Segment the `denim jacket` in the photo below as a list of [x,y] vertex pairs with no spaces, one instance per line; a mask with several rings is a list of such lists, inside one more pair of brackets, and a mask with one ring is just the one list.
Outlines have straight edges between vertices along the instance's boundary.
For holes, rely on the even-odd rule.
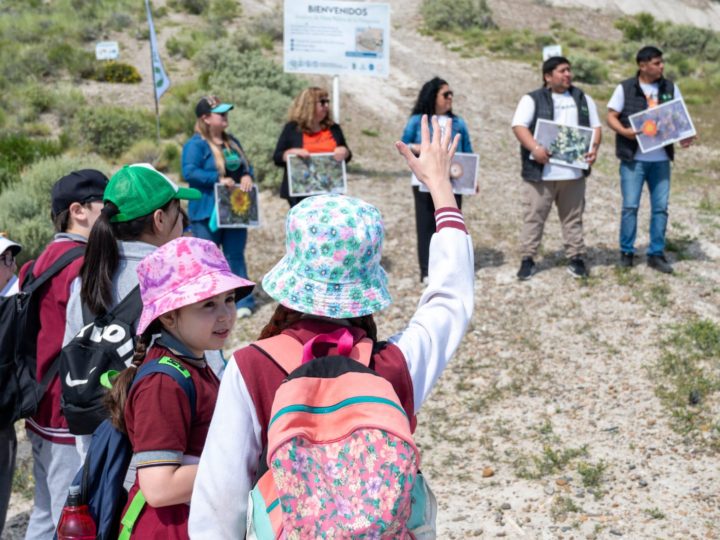
[[[219,174],[215,164],[215,160],[211,150],[209,144],[196,133],[184,145],[182,153],[182,175],[191,187],[199,190],[202,195],[201,199],[189,201],[188,208],[189,219],[193,221],[206,220],[211,216],[215,203],[214,186],[219,180]],[[253,167],[243,159],[237,178],[247,174],[254,178]],[[240,146],[239,140],[231,136],[232,140]]]
[[[468,153],[473,153],[470,137],[465,122],[461,117],[452,115],[452,134],[453,138],[458,132],[461,136],[457,150],[457,152]],[[422,115],[412,115],[409,120],[403,132],[401,140],[406,144],[419,144],[421,141],[421,119]],[[431,132],[432,135],[432,126],[430,126]]]

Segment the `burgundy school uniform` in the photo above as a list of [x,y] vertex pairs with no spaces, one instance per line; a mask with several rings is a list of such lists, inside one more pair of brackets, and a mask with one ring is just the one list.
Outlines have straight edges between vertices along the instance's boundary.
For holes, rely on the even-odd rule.
[[[286,376],[283,370],[276,364],[268,359],[265,354],[252,347],[246,347],[235,352],[234,357],[238,367],[247,386],[248,391],[253,402],[259,423],[262,429],[261,439],[263,447],[267,447],[267,427],[270,421],[273,400],[276,391]],[[411,429],[414,433],[417,422],[414,412],[413,387],[406,361],[402,353],[395,345],[388,344],[373,354],[370,365],[373,370],[391,383],[410,420]],[[319,334],[330,333],[338,329],[338,324],[307,318],[293,324],[281,332],[293,337],[303,344]],[[362,329],[350,327],[355,344],[367,334]],[[322,354],[332,354],[334,349],[329,349]]]
[[[80,256],[47,282],[35,293],[40,299],[39,310],[40,326],[37,343],[37,381],[41,380],[61,351],[65,328],[67,306],[72,282],[79,274],[84,259]],[[26,428],[43,438],[57,444],[75,445],[75,438],[69,432],[68,427],[60,406],[61,388],[59,377],[54,376],[39,404],[36,414],[26,421]],[[77,236],[62,235],[68,239],[56,239],[48,245],[35,262],[33,273],[36,277],[47,269],[61,256],[67,251],[78,246],[83,246],[84,242],[74,240]],[[26,263],[21,269],[19,279],[22,284],[29,269],[30,263]]]
[[[190,372],[196,391],[196,413],[192,421],[190,405],[186,394],[172,378],[161,374],[150,375],[131,389],[125,408],[125,419],[128,435],[132,445],[138,469],[151,466],[170,465],[181,465],[185,456],[185,463],[195,463],[199,460],[205,441],[217,398],[219,381],[209,366],[199,368],[179,358],[163,347],[155,346],[148,350],[146,361],[166,356],[176,359]],[[133,539],[184,540],[189,539],[188,528],[189,505],[179,504],[155,509],[146,504],[133,529]],[[129,502],[140,488],[137,479],[129,494]]]

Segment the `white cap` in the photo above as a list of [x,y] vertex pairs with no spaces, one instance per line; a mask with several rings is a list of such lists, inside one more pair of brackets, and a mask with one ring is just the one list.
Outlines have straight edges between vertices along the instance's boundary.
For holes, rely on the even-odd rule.
[[20,244],[16,243],[1,235],[0,236],[0,254],[4,253],[7,249],[11,249],[13,251],[13,255],[17,255],[21,250],[22,248]]

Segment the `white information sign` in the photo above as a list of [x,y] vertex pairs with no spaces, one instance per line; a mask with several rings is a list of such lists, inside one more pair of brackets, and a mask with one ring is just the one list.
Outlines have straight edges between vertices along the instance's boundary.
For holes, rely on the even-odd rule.
[[543,62],[551,57],[562,56],[562,45],[550,45],[543,48]]
[[119,46],[117,42],[113,41],[106,41],[102,42],[97,42],[95,52],[97,60],[116,60],[119,56]]
[[286,72],[330,74],[335,75],[350,73],[385,77],[389,75],[390,5],[380,3],[316,0],[286,0],[284,7],[284,68]]

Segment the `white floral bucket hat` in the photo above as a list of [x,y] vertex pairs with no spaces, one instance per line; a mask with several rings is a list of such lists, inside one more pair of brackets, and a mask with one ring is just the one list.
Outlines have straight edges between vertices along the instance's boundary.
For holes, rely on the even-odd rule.
[[335,318],[350,318],[368,315],[387,307],[392,301],[387,286],[387,276],[380,264],[384,229],[381,215],[377,208],[357,198],[329,194],[309,197],[290,210],[286,220],[286,255],[263,279],[262,286],[270,296],[283,305],[299,312]]

